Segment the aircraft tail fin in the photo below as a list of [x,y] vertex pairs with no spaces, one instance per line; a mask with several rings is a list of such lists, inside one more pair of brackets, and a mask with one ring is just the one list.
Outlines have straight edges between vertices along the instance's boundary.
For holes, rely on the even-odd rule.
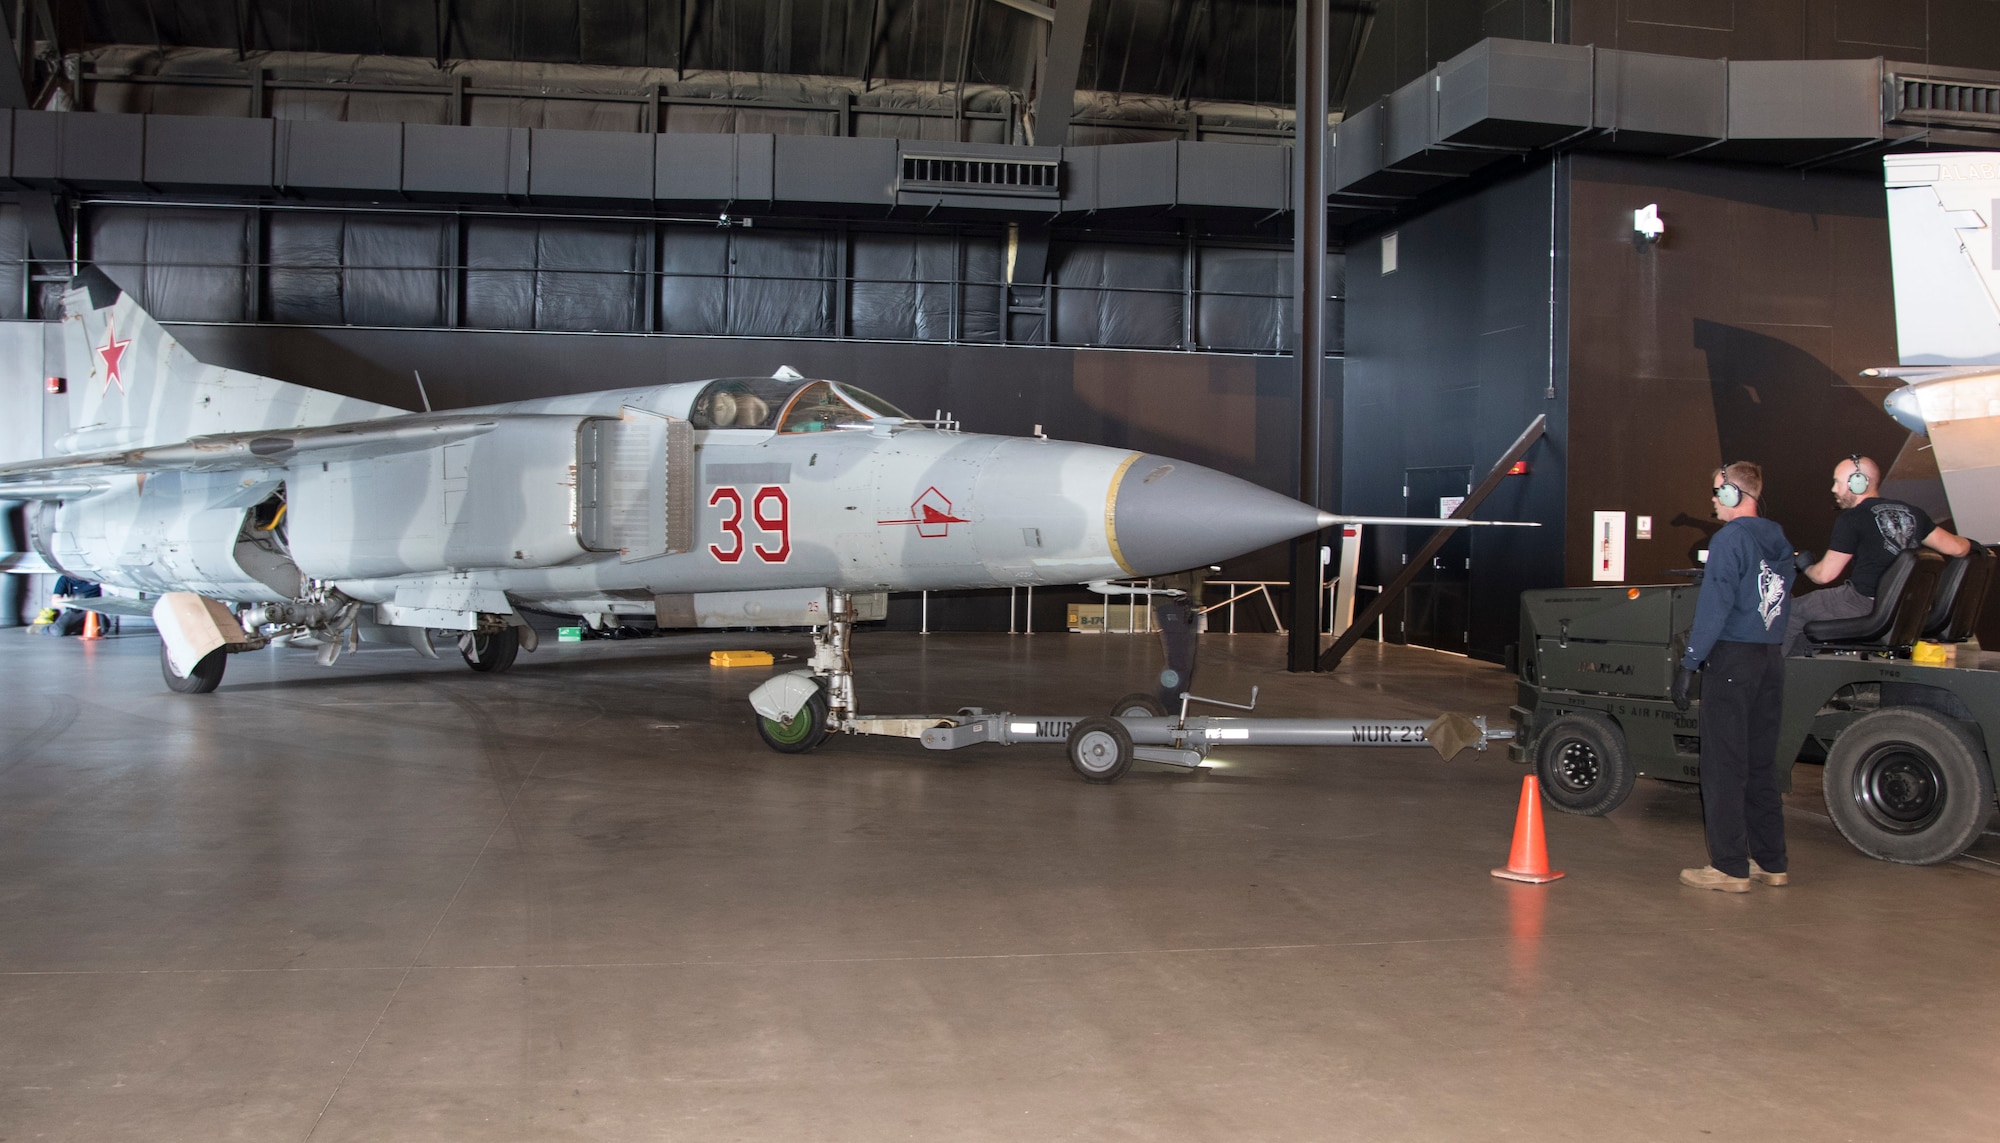
[[1888,156],[1884,158],[1900,362],[1905,365],[2000,364],[2000,232],[1995,215],[2000,213],[2000,153],[1930,153]]
[[63,333],[71,429],[57,447],[67,453],[159,445],[206,435],[270,428],[294,428],[396,415],[404,410],[335,395],[273,379],[201,363],[127,293],[95,266],[85,266],[71,281],[64,295]]

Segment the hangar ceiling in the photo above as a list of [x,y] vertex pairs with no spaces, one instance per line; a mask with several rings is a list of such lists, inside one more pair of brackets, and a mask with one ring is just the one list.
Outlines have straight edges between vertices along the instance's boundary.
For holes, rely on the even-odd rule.
[[[110,44],[229,49],[238,52],[304,52],[753,73],[1002,85],[1026,92],[1035,89],[1048,35],[1047,4],[1034,0],[432,0],[428,3],[380,0],[341,4],[251,0],[225,5],[158,0],[74,0],[56,5],[60,50]],[[1291,104],[1295,13],[1291,0],[1094,0],[1082,55],[1078,87],[1114,95]],[[1352,59],[1374,4],[1336,2],[1332,40]]]

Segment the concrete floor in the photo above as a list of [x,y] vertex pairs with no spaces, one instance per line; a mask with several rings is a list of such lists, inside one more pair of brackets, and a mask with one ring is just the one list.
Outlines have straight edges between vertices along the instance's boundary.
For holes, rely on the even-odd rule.
[[[1679,887],[1676,870],[1703,861],[1697,797],[1649,780],[1608,819],[1550,816],[1550,850],[1568,879],[1540,888],[1500,882],[1522,770],[1499,750],[1446,764],[1424,751],[1244,751],[1200,776],[1142,764],[1113,787],[1082,784],[1052,746],[929,754],[910,742],[838,740],[804,758],[766,752],[741,699],[768,671],[709,669],[718,645],[803,651],[802,637],[764,634],[553,646],[494,678],[398,652],[355,656],[323,671],[303,651],[238,657],[215,695],[176,697],[157,680],[156,641],[139,635],[93,644],[0,634],[0,1140],[1218,1140],[1990,1140],[2000,1135],[2000,975],[1993,972],[2000,846],[1941,868],[1893,867],[1849,850],[1804,781],[1789,812],[1795,884],[1734,897]],[[989,707],[1088,714],[1148,679],[1155,652],[1145,638],[862,634],[863,702],[879,711]],[[1512,683],[1497,667],[1368,643],[1335,676],[1286,677],[1271,636],[1207,640],[1200,689],[1238,700],[1261,683],[1266,714],[1419,715],[1450,708],[1504,718]]]

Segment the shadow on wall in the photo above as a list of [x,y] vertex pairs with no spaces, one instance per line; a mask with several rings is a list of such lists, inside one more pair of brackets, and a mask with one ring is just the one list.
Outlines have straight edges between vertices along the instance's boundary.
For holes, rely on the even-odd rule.
[[1780,523],[1796,548],[1824,549],[1836,509],[1830,489],[1833,466],[1854,451],[1887,461],[1897,456],[1909,434],[1888,418],[1868,396],[1854,388],[1817,357],[1776,337],[1708,320],[1694,320],[1694,345],[1706,354],[1723,464],[1748,459],[1764,469],[1765,496],[1759,513]]

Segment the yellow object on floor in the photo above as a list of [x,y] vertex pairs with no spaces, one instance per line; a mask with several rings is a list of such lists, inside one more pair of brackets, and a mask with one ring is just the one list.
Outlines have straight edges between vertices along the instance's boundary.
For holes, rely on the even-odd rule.
[[774,656],[769,652],[753,650],[717,650],[710,653],[710,665],[723,667],[746,666],[768,666],[774,664]]
[[1914,664],[1933,666],[1955,666],[1956,646],[1924,641],[1919,641],[1913,645],[1911,659]]

